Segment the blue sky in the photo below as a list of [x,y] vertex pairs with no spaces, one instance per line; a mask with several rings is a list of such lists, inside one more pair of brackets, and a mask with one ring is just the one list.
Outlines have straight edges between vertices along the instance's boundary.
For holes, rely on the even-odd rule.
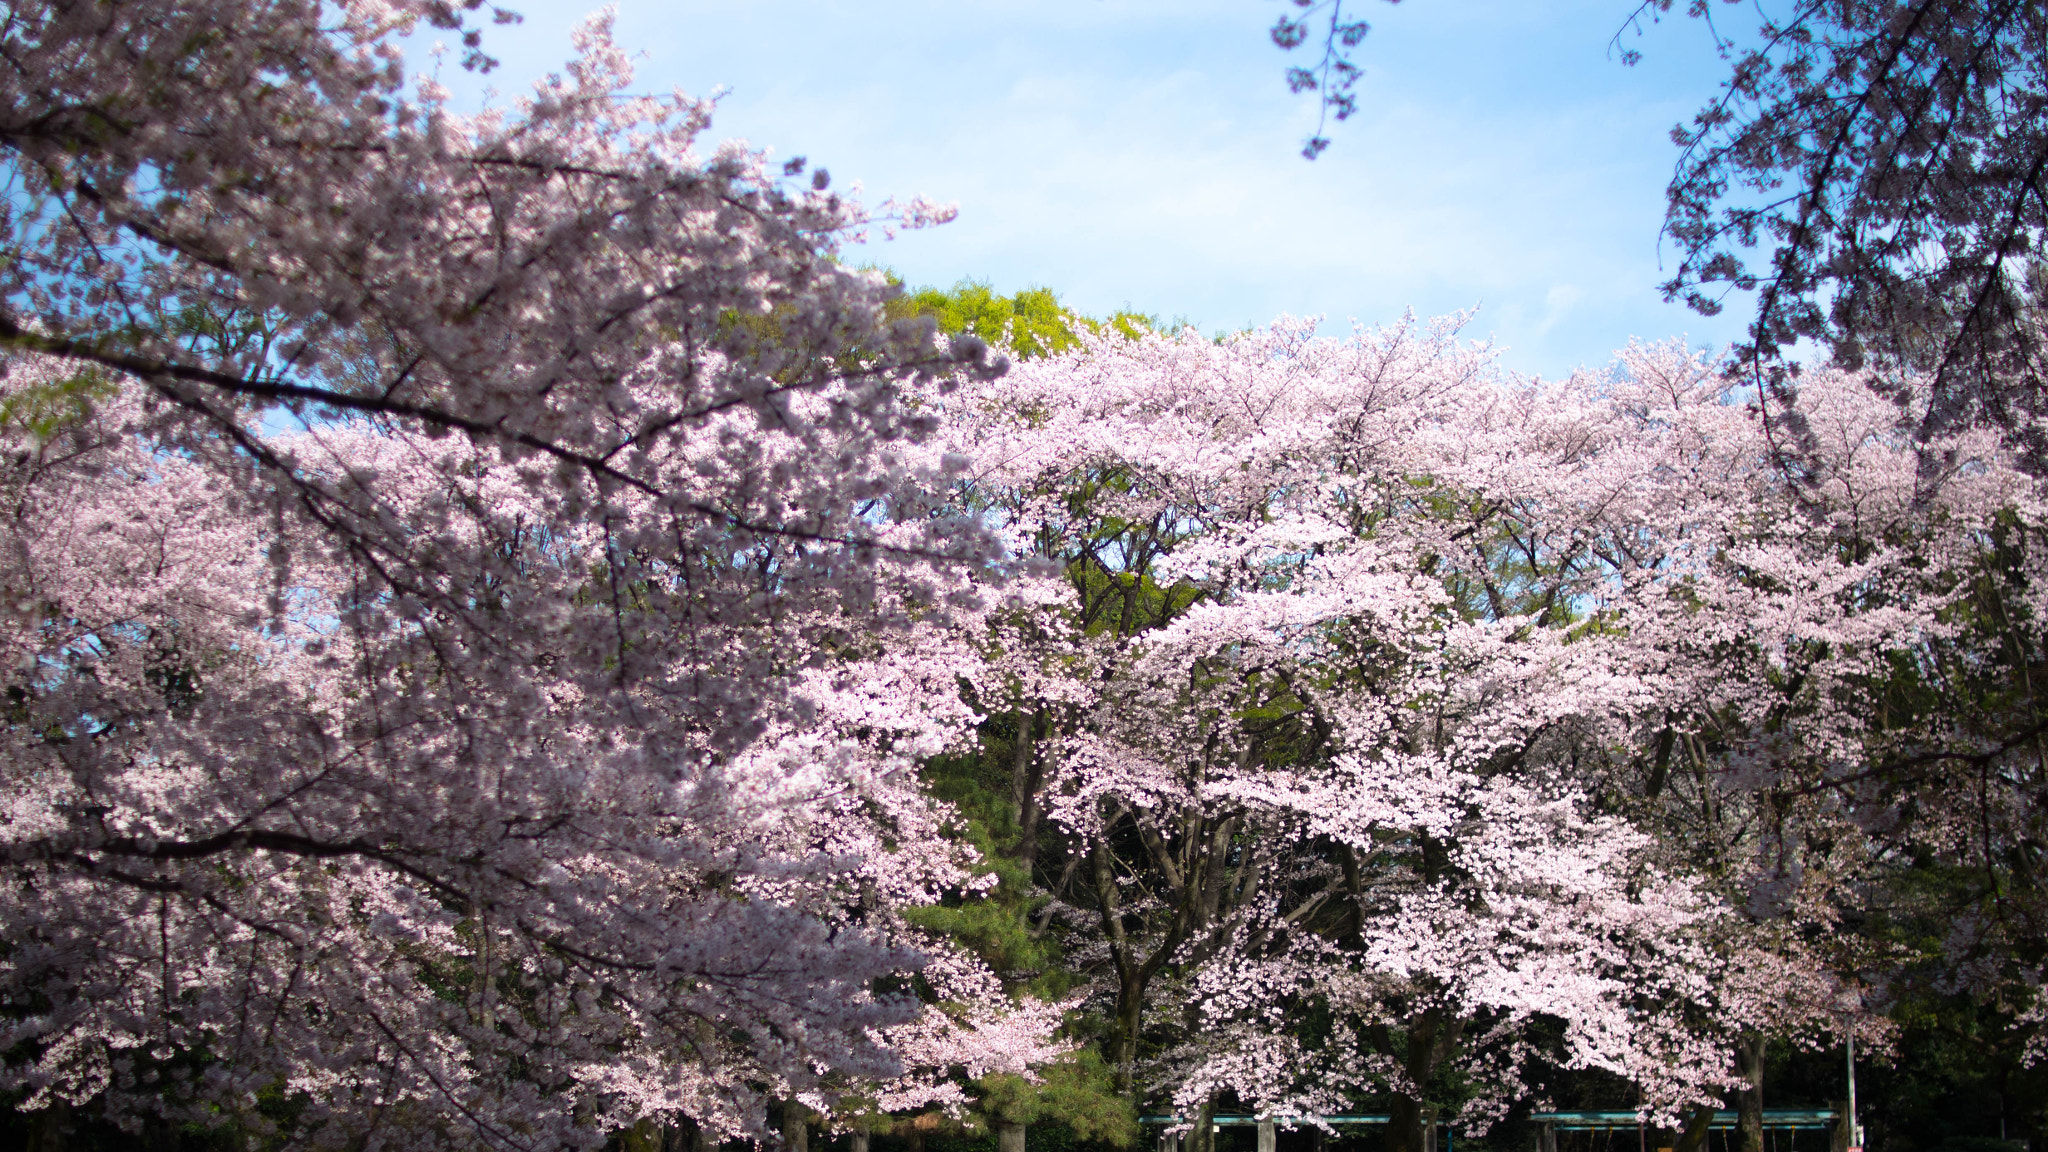
[[[1086,313],[1130,307],[1212,331],[1263,323],[1282,313],[1326,316],[1324,331],[1476,308],[1466,334],[1498,341],[1510,368],[1549,376],[1604,362],[1632,336],[1718,346],[1741,333],[1742,301],[1712,320],[1662,302],[1656,289],[1673,257],[1658,246],[1664,189],[1675,155],[1667,132],[1714,94],[1722,69],[1704,29],[1684,19],[1624,32],[1635,0],[1350,0],[1374,27],[1361,48],[1360,114],[1334,129],[1332,149],[1312,164],[1297,155],[1315,120],[1312,101],[1288,95],[1280,74],[1289,61],[1266,37],[1283,0],[617,0],[618,40],[635,53],[641,90],[726,91],[713,132],[830,168],[837,187],[860,181],[866,200],[919,194],[960,205],[956,222],[853,252],[923,285],[979,277],[1002,291],[1045,285]],[[488,82],[510,93],[560,64],[590,0],[511,0],[525,23],[488,31],[487,47],[505,63]],[[1627,69],[1609,48],[1617,32],[1646,59]],[[443,73],[452,88],[478,83]]]

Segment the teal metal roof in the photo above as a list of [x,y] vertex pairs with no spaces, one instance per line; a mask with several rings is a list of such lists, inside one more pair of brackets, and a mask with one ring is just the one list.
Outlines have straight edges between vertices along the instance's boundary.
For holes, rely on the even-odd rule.
[[[1551,1125],[1560,1130],[1599,1130],[1635,1128],[1643,1124],[1642,1114],[1632,1110],[1563,1111],[1532,1113],[1528,1118],[1531,1122]],[[1805,1108],[1801,1109],[1764,1109],[1762,1115],[1763,1127],[1775,1129],[1827,1128],[1838,1119],[1839,1113],[1834,1108]],[[1314,1117],[1292,1116],[1269,1117],[1279,1125],[1309,1123],[1318,1120],[1327,1125],[1349,1124],[1360,1125],[1387,1124],[1391,1118],[1383,1113]],[[1263,1118],[1252,1115],[1215,1115],[1210,1121],[1217,1126],[1256,1125]],[[1140,1124],[1153,1125],[1192,1124],[1192,1118],[1164,1115],[1140,1116]],[[1738,1113],[1731,1110],[1715,1112],[1711,1128],[1732,1129],[1738,1125]]]
[[[1642,1114],[1632,1110],[1567,1111],[1532,1113],[1529,1118],[1532,1122],[1548,1124],[1560,1130],[1596,1130],[1634,1128],[1643,1125]],[[1763,1127],[1777,1129],[1825,1128],[1834,1123],[1839,1114],[1834,1108],[1803,1108],[1799,1109],[1765,1109],[1762,1113]],[[1714,1113],[1711,1128],[1732,1129],[1738,1125],[1738,1113],[1730,1109]]]

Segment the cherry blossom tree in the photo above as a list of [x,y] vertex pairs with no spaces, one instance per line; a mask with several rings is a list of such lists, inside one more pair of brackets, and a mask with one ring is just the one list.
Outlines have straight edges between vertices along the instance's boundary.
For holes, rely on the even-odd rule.
[[[1728,69],[1719,93],[1672,134],[1679,151],[1667,193],[1665,232],[1677,251],[1676,268],[1661,290],[1705,315],[1717,314],[1739,293],[1755,298],[1746,338],[1730,351],[1771,401],[1766,413],[1785,422],[1776,448],[1789,462],[1809,452],[1790,368],[1796,345],[1811,340],[1842,366],[1871,369],[1867,382],[1912,405],[1924,439],[1973,423],[2001,428],[2038,471],[2048,459],[2041,423],[2044,405],[2039,234],[2048,218],[2048,62],[2040,6],[1999,0],[1814,0],[1742,11],[1712,0],[1644,0],[1616,10],[1620,62],[1636,65],[1642,56],[1622,43],[1628,31],[1677,11],[1700,22]],[[1302,150],[1312,160],[1329,145],[1328,124],[1353,115],[1367,24],[1358,0],[1297,0],[1270,30],[1277,47],[1310,52],[1307,65],[1287,68],[1287,85],[1319,102],[1318,126]]]
[[[989,887],[919,769],[1006,731],[1017,860],[1050,895],[1029,930],[1064,942],[1121,1083],[1198,1109],[1225,1092],[1265,1112],[1309,1111],[1367,1089],[1398,1099],[1397,1144],[1414,1149],[1433,1079],[1454,1068],[1478,1085],[1467,1119],[1495,1116],[1541,1062],[1627,1076],[1666,1117],[1730,1086],[1729,1049],[1831,1003],[1840,964],[1805,946],[1890,859],[1926,851],[1984,869],[1993,893],[1953,949],[1995,984],[2025,986],[2037,904],[2005,896],[2039,837],[2038,707],[1985,686],[2040,666],[2039,496],[1990,437],[1949,429],[1925,451],[1856,375],[1814,372],[1793,398],[1814,457],[1795,479],[1729,383],[1679,349],[1632,350],[1614,373],[1546,384],[1510,378],[1445,322],[1319,342],[1294,323],[1224,341],[1103,330],[1005,377],[980,339],[937,340],[883,279],[835,260],[843,238],[942,217],[916,202],[867,212],[816,174],[734,147],[698,155],[707,104],[637,95],[603,17],[584,29],[579,58],[511,110],[458,117],[432,83],[406,84],[397,39],[424,24],[452,31],[483,68],[476,8],[436,3],[47,2],[0,22],[0,149],[12,187],[0,208],[0,490],[11,504],[0,568],[0,669],[6,669],[2,1083],[32,1109],[229,1123],[309,1144],[577,1148],[640,1121],[765,1136],[766,1114],[968,1107],[973,1082],[1010,1091],[1058,1055],[1059,1000],[1026,1001],[929,910]],[[1756,972],[1794,973],[1814,995],[1771,1004]]]
[[963,579],[995,556],[986,532],[937,503],[952,463],[914,450],[933,425],[926,393],[996,370],[978,341],[935,342],[928,322],[890,320],[888,285],[833,260],[842,237],[941,218],[922,203],[867,213],[828,182],[736,147],[696,154],[708,103],[626,94],[631,76],[602,16],[580,34],[580,57],[509,111],[456,116],[433,84],[406,85],[398,39],[423,24],[453,31],[483,68],[473,4],[197,2],[142,6],[56,1],[12,8],[0,30],[0,149],[12,187],[0,212],[6,527],[6,819],[5,1084],[48,1115],[86,1104],[127,1125],[151,1112],[311,1141],[544,1148],[590,1145],[641,1117],[684,1113],[718,1129],[759,1132],[771,1097],[820,1105],[880,1082],[919,1100],[946,1095],[944,1069],[1026,1074],[1050,1024],[989,991],[973,964],[899,914],[973,879],[910,770],[969,723],[943,661],[921,656],[920,635],[974,598]]
[[[1800,401],[1826,452],[1799,484],[1775,467],[1765,424],[1709,362],[1675,348],[1631,349],[1612,373],[1546,383],[1512,380],[1442,325],[1318,342],[1287,326],[1230,341],[1100,338],[1082,352],[1029,362],[951,402],[977,506],[1058,574],[1012,589],[982,627],[976,706],[1010,715],[1021,830],[1075,962],[1099,972],[1112,1061],[1193,1113],[1217,1093],[1282,1116],[1326,1110],[1361,1092],[1391,1091],[1412,1145],[1433,1077],[1453,1065],[1480,1088],[1463,1115],[1477,1124],[1526,1091],[1536,1063],[1600,1068],[1639,1085],[1658,1116],[1717,1103],[1742,1080],[1733,1055],[1760,1038],[1850,1027],[1881,1040],[1867,1005],[1841,999],[1854,958],[1815,947],[1904,846],[1873,831],[1897,824],[1863,782],[1886,758],[1965,763],[2020,743],[2009,728],[1994,749],[1928,702],[1903,723],[1896,670],[1968,640],[1956,622],[1998,524],[2032,516],[2033,486],[1987,434],[1942,441],[1955,466],[1929,481],[1916,443],[1855,374],[1812,373]],[[1913,834],[1932,847],[1948,823],[2023,810],[2025,791],[2003,786]]]
[[[1017,788],[1028,838],[1040,810],[1059,843],[1029,850],[1058,901],[1048,912],[1088,939],[1076,954],[1103,972],[1112,1021],[1104,1048],[1135,1088],[1141,1048],[1154,1076],[1190,1112],[1225,1089],[1263,1111],[1300,1115],[1336,1109],[1358,1090],[1390,1089],[1406,1102],[1398,1139],[1419,1141],[1424,1087],[1440,1064],[1457,1058],[1510,1093],[1528,1057],[1515,1026],[1542,1012],[1570,1022],[1570,1061],[1641,1073],[1685,1038],[1639,1026],[1641,998],[1683,995],[1705,957],[1687,942],[1712,905],[1646,863],[1643,838],[1615,820],[1591,817],[1568,776],[1522,769],[1546,727],[1575,715],[1627,710],[1631,686],[1600,671],[1600,645],[1566,643],[1568,583],[1549,590],[1555,621],[1484,601],[1490,572],[1456,559],[1472,530],[1452,449],[1471,451],[1475,414],[1531,407],[1477,349],[1461,347],[1445,324],[1327,343],[1289,326],[1218,345],[1194,338],[1096,339],[1085,353],[1031,362],[964,397],[960,448],[980,462],[974,490],[1014,540],[1063,569],[991,615],[976,701],[1016,713]],[[1493,428],[1490,445],[1538,456],[1555,446],[1542,412]],[[1344,1033],[1305,1037],[1293,1024],[1310,1001]],[[1681,1071],[1672,1092],[1698,1086]]]
[[[2027,682],[2038,650],[2038,616],[2025,604],[2038,573],[2029,544],[2038,492],[1988,431],[1925,440],[1855,373],[1809,372],[1799,392],[1812,440],[1811,468],[1796,482],[1757,465],[1775,454],[1760,417],[1746,406],[1700,402],[1725,394],[1726,382],[1704,362],[1635,350],[1627,359],[1626,400],[1673,461],[1638,484],[1650,498],[1636,515],[1670,517],[1629,563],[1684,569],[1684,596],[1644,601],[1632,611],[1648,644],[1635,647],[1636,671],[1664,697],[1624,757],[1584,759],[1607,789],[1738,902],[1768,947],[1750,947],[1748,967],[1775,976],[1733,980],[1724,993],[1744,1074],[1743,1111],[1754,1114],[1765,1039],[1807,1043],[1853,1031],[1863,1046],[1882,1048],[1886,1026],[1872,1014],[1922,985],[2025,1000],[2040,948],[2039,890],[2026,860],[2041,783],[2030,745],[2040,717]],[[1924,915],[1947,940],[1930,952],[1904,949],[1885,924]],[[1931,888],[1929,869],[1954,878]]]
[[[1712,29],[1730,73],[1717,97],[1672,135],[1683,150],[1670,185],[1666,230],[1681,256],[1664,292],[1709,315],[1719,311],[1730,291],[1755,292],[1755,317],[1737,354],[1777,392],[1797,387],[1781,373],[1790,347],[1803,338],[1823,342],[1841,364],[1877,368],[1871,380],[1889,391],[1919,390],[1920,434],[1927,438],[1971,422],[2004,429],[2037,470],[2043,465],[2040,279],[2031,252],[2044,219],[2041,188],[2048,169],[2048,62],[2039,7],[1968,0],[1827,0],[1757,14],[1757,26],[1738,40]],[[1646,0],[1636,18],[1672,11],[1672,0]],[[1711,4],[1695,0],[1684,9],[1712,26]],[[1789,431],[1798,436],[1797,406],[1784,405]]]

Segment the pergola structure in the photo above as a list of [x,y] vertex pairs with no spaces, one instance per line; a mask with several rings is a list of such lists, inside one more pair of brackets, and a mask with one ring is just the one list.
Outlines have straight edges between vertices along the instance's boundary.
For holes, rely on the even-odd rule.
[[[1636,1110],[1542,1111],[1527,1118],[1539,1126],[1537,1152],[1556,1152],[1555,1134],[1560,1131],[1613,1131],[1645,1128],[1647,1116]],[[1358,1114],[1354,1115],[1305,1116],[1214,1115],[1208,1120],[1213,1127],[1253,1126],[1257,1128],[1257,1152],[1275,1152],[1277,1127],[1307,1123],[1331,1126],[1348,1125],[1382,1125],[1391,1121],[1388,1114]],[[1830,1129],[1840,1119],[1840,1112],[1834,1108],[1763,1109],[1762,1127],[1775,1130]],[[1189,1118],[1169,1115],[1141,1116],[1140,1124],[1163,1126],[1158,1142],[1158,1152],[1180,1152],[1180,1134],[1173,1128],[1193,1123]],[[1730,1109],[1717,1112],[1709,1124],[1712,1129],[1733,1129],[1739,1126],[1739,1113]],[[1449,1145],[1443,1152],[1455,1152]]]
[[[1533,1122],[1553,1127],[1557,1130],[1605,1130],[1642,1127],[1644,1123],[1643,1113],[1632,1110],[1572,1111],[1532,1113],[1529,1118]],[[1780,1129],[1824,1129],[1832,1126],[1840,1115],[1835,1108],[1806,1108],[1802,1109],[1766,1109],[1762,1111],[1762,1127]],[[1716,1112],[1711,1124],[1713,1128],[1737,1128],[1739,1114],[1731,1109]]]
[[[1540,1125],[1536,1152],[1556,1152],[1556,1133],[1560,1131],[1611,1131],[1646,1128],[1643,1113],[1632,1110],[1572,1111],[1532,1113],[1529,1120]],[[1839,1109],[1830,1108],[1764,1109],[1761,1114],[1762,1128],[1794,1132],[1804,1129],[1828,1130],[1835,1127],[1841,1115]],[[1729,1130],[1739,1127],[1739,1113],[1732,1110],[1716,1111],[1710,1123],[1710,1129]]]

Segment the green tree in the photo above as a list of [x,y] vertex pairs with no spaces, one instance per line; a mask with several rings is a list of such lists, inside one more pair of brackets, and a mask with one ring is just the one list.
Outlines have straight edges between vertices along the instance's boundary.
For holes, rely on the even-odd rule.
[[947,336],[973,335],[1023,358],[1053,355],[1079,348],[1083,334],[1115,333],[1131,338],[1165,327],[1158,318],[1124,308],[1101,319],[1081,315],[1061,303],[1052,289],[1041,287],[1022,289],[1008,296],[999,295],[988,282],[966,278],[949,289],[926,287],[910,292],[894,303],[893,310],[903,316],[929,316]]

